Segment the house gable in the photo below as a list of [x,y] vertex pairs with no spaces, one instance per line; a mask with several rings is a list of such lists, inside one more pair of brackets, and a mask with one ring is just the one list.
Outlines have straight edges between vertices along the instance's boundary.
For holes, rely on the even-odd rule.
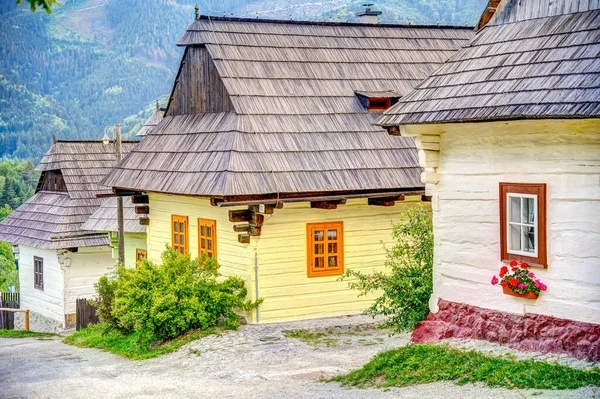
[[170,99],[166,114],[167,116],[223,112],[230,112],[234,110],[229,94],[221,78],[218,70],[209,52],[205,46],[191,46],[186,48]]

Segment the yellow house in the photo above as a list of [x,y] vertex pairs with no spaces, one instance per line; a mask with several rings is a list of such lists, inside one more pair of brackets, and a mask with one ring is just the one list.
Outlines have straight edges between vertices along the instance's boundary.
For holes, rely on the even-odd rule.
[[397,222],[402,211],[421,202],[424,191],[413,138],[393,138],[373,121],[443,62],[474,34],[470,29],[458,28],[253,20],[198,17],[178,43],[186,48],[164,117],[102,182],[121,194],[144,193],[149,197],[147,236],[148,258],[156,262],[167,245],[195,257],[203,253],[217,257],[224,275],[238,275],[248,283],[252,298],[263,297],[264,301],[257,312],[246,316],[254,323],[357,313],[367,308],[372,298],[359,297],[337,278],[350,268],[368,272],[383,266],[385,256],[384,243],[390,243],[392,223]]
[[[419,342],[451,337],[468,337],[502,342],[521,349],[564,353],[600,361],[600,153],[600,57],[597,42],[600,32],[600,5],[596,2],[580,1],[492,0],[480,23],[482,27],[473,40],[394,107],[386,111],[379,122],[401,138],[416,136],[427,194],[432,197],[435,244],[434,253],[434,283],[430,317],[416,328],[412,339]],[[518,298],[512,288],[489,284],[494,276],[512,261],[527,261],[532,273],[548,287],[535,299]]]

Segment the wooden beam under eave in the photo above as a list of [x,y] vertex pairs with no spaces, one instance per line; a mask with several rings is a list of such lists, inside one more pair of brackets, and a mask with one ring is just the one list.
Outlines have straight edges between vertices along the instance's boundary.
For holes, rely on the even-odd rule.
[[396,201],[400,201],[404,200],[404,196],[400,196],[390,197],[372,198],[368,198],[368,205],[377,206],[382,206],[387,207],[394,206]]
[[250,235],[246,234],[239,234],[238,237],[238,242],[245,244],[251,243],[250,242]]
[[148,226],[150,223],[150,219],[147,217],[140,217],[139,220],[139,224],[144,226]]
[[134,204],[148,204],[149,202],[149,198],[147,194],[136,194],[131,196],[131,202]]
[[241,224],[239,225],[234,225],[233,227],[233,231],[236,232],[240,233],[241,232],[249,232],[250,230],[250,225],[248,224]]
[[218,206],[219,204],[220,203],[225,201],[223,199],[215,198],[210,198],[210,205],[213,206]]
[[250,222],[252,219],[252,214],[250,211],[246,210],[230,210],[229,213],[229,221],[232,222]]
[[150,210],[148,205],[144,205],[142,206],[136,206],[135,209],[135,214],[142,215],[148,215]]
[[250,226],[249,233],[250,236],[260,236],[261,234],[261,227]]
[[312,209],[313,208],[319,209],[332,210],[337,209],[337,206],[346,204],[347,199],[339,199],[341,200],[321,201],[311,201],[310,205]]

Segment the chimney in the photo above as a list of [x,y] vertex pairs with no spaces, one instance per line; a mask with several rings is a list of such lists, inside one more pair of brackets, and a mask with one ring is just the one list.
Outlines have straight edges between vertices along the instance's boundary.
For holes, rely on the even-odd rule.
[[357,13],[356,15],[360,17],[360,23],[367,24],[377,24],[379,23],[378,16],[382,14],[382,12],[380,11],[374,11],[370,8],[374,5],[371,3],[362,4],[364,8],[365,7],[364,11]]

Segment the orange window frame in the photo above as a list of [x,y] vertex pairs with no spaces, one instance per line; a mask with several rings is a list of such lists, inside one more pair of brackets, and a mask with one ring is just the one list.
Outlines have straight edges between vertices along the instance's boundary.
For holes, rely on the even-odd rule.
[[189,254],[189,230],[188,217],[184,216],[172,215],[171,220],[171,230],[172,248],[177,252],[184,254]]
[[[307,275],[311,277],[344,274],[344,262],[343,251],[344,247],[343,240],[343,222],[314,223],[307,224]],[[335,234],[330,233],[335,230]]]
[[200,257],[204,252],[210,257],[214,257],[216,260],[217,254],[217,245],[216,220],[198,219],[198,252]]
[[[368,110],[371,111],[379,111],[386,110],[391,107],[391,98],[369,98],[368,105]],[[385,106],[373,105],[371,104],[374,102],[385,102]]]
[[147,251],[142,249],[137,248],[136,251],[136,262],[140,261],[140,260],[148,258],[147,257]]

